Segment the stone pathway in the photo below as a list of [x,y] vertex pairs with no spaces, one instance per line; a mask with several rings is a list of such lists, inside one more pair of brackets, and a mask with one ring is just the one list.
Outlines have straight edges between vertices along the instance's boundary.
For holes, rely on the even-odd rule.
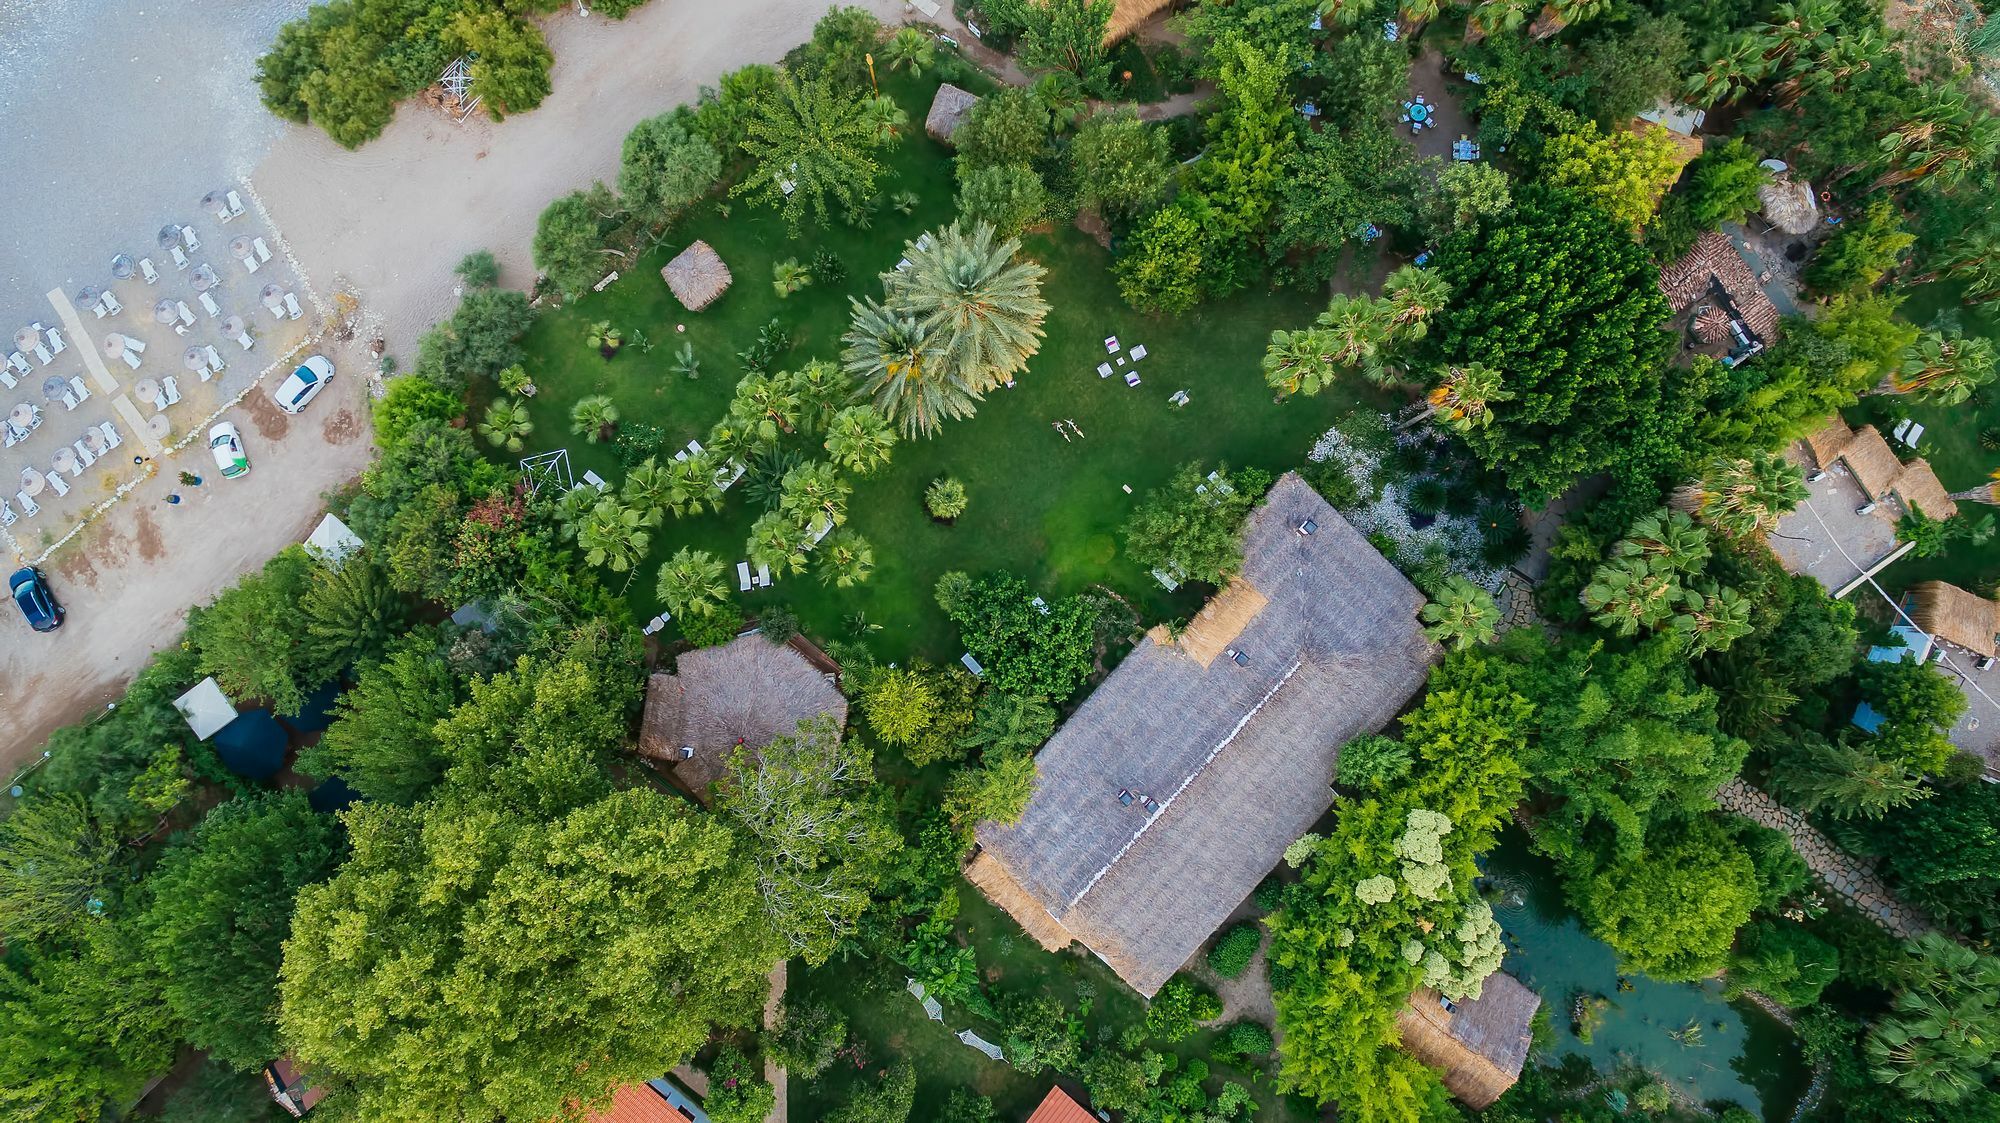
[[1928,920],[1914,908],[1897,900],[1868,864],[1842,850],[1797,813],[1737,777],[1717,791],[1716,801],[1724,810],[1740,814],[1764,826],[1784,831],[1793,841],[1794,848],[1819,878],[1834,892],[1896,936],[1908,939],[1933,929]]

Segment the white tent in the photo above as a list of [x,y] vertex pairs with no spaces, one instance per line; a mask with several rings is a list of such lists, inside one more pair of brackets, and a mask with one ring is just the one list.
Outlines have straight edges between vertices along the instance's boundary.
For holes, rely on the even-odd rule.
[[305,541],[306,552],[330,568],[336,568],[348,557],[362,549],[365,543],[336,516],[328,513]]
[[206,678],[174,701],[173,706],[184,717],[199,740],[206,740],[236,719],[238,711],[221,690],[213,676]]

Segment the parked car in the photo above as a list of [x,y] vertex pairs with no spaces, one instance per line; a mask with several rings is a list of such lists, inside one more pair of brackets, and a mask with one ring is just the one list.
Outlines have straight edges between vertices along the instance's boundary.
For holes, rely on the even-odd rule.
[[9,581],[11,596],[26,618],[32,629],[38,632],[52,632],[61,626],[65,614],[41,572],[32,566],[14,572]]
[[220,474],[226,479],[234,478],[247,474],[250,468],[239,431],[233,423],[225,421],[214,425],[208,432],[209,446]]
[[273,398],[280,409],[289,414],[300,413],[331,379],[335,373],[333,365],[325,356],[316,354],[307,358],[273,393]]

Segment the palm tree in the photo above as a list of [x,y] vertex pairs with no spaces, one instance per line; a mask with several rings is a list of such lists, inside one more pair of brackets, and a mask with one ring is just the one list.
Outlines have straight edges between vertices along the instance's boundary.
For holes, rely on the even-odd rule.
[[1688,611],[1677,614],[1673,620],[1673,629],[1684,641],[1689,654],[1697,657],[1713,652],[1725,651],[1736,641],[1754,630],[1750,620],[1751,602],[1739,595],[1735,589],[1725,588],[1688,592],[1683,599]]
[[1076,76],[1068,71],[1053,71],[1042,75],[1029,87],[1030,96],[1048,114],[1056,132],[1060,133],[1073,126],[1088,109],[1088,101]]
[[1437,17],[1441,8],[1440,0],[1399,0],[1399,18],[1402,24],[1403,37],[1407,38],[1418,34],[1424,26]]
[[905,437],[935,435],[945,420],[971,417],[982,394],[960,380],[913,315],[893,311],[873,301],[852,300],[853,320],[844,338],[843,364],[848,373],[860,380],[862,392],[871,397],[877,409],[892,422],[898,422]]
[[1632,637],[1642,628],[1654,628],[1669,619],[1680,600],[1681,590],[1673,570],[1656,559],[1642,556],[1616,558],[1599,566],[1580,596],[1581,603],[1593,613],[1593,622],[1620,636]]
[[709,552],[683,547],[658,569],[656,592],[672,616],[681,617],[705,615],[721,606],[728,596],[725,565]]
[[800,428],[807,433],[823,430],[840,406],[851,398],[853,393],[852,381],[835,364],[825,360],[815,359],[786,376],[800,403]]
[[1679,511],[1662,511],[1636,518],[1626,537],[1614,546],[1615,556],[1657,560],[1671,570],[1689,574],[1701,567],[1711,554],[1707,532],[1696,525],[1687,513]]
[[1531,37],[1538,40],[1549,38],[1567,27],[1600,15],[1609,5],[1609,0],[1548,0],[1530,30]]
[[888,463],[897,436],[887,419],[871,405],[852,406],[839,410],[828,425],[826,439],[823,446],[837,465],[860,476],[866,476]]
[[1503,387],[1504,379],[1500,372],[1483,364],[1475,363],[1462,366],[1447,367],[1439,383],[1427,396],[1428,410],[1424,417],[1441,416],[1446,426],[1462,434],[1491,424],[1493,418],[1492,403],[1513,400],[1514,394]]
[[1976,502],[2000,507],[2000,469],[1995,469],[1990,478],[1993,482],[1953,494],[1949,497],[1956,502]]
[[1455,651],[1492,642],[1496,637],[1500,611],[1491,593],[1461,576],[1453,576],[1429,603],[1420,610],[1420,617],[1425,623],[1425,633],[1432,640]]
[[939,477],[931,482],[926,489],[924,499],[926,509],[933,518],[949,522],[963,514],[969,508],[969,496],[962,482],[952,477]]
[[1528,0],[1479,0],[1468,15],[1464,38],[1468,44],[1476,44],[1491,34],[1509,32],[1519,29],[1527,20],[1529,9]]
[[1384,293],[1390,298],[1388,319],[1391,333],[1400,340],[1409,341],[1420,339],[1426,334],[1429,321],[1444,308],[1451,294],[1451,286],[1437,271],[1406,264],[1393,272],[1384,283]]
[[718,469],[714,449],[692,453],[685,458],[669,461],[665,466],[666,506],[678,518],[699,514],[705,506],[712,512],[720,510],[722,494],[716,483]]
[[1377,0],[1321,0],[1318,13],[1323,17],[1330,17],[1339,26],[1353,28],[1368,22],[1375,16],[1377,9]]
[[1335,339],[1329,331],[1317,327],[1297,330],[1276,329],[1272,332],[1262,364],[1267,383],[1282,396],[1302,393],[1311,396],[1332,385],[1339,371],[1335,361]]
[[640,512],[627,506],[614,496],[604,495],[587,513],[578,528],[577,540],[588,564],[604,566],[614,572],[627,572],[645,554],[651,536],[644,528]]
[[497,399],[490,404],[476,430],[493,446],[506,448],[509,452],[518,453],[524,448],[525,440],[533,431],[533,425],[524,402],[510,397]]
[[891,70],[909,69],[913,75],[919,75],[935,62],[935,45],[929,36],[915,27],[903,26],[897,31],[884,46],[883,51]]
[[979,749],[982,754],[1013,751],[1032,752],[1047,741],[1053,731],[1056,715],[1054,709],[1041,698],[993,691],[986,694],[980,701],[973,727],[962,740],[967,747]]
[[700,362],[695,355],[692,341],[683,341],[678,348],[671,366],[673,370],[684,375],[690,380],[699,379]]
[[1038,349],[1049,307],[1039,294],[1044,268],[1033,262],[1014,262],[1019,240],[996,241],[995,228],[982,221],[968,230],[958,223],[934,232],[928,249],[912,244],[905,253],[912,266],[883,275],[886,306],[914,319],[929,350],[936,355],[947,376],[979,393],[1011,381]]
[[1774,73],[1775,66],[1764,43],[1749,32],[1729,40],[1720,50],[1712,49],[1705,68],[1687,78],[1683,92],[1696,105],[1715,105],[1733,100]]
[[1979,168],[1990,167],[2000,152],[2000,119],[1972,104],[1965,94],[1953,90],[1937,94],[1920,88],[1919,96],[1929,99],[1914,117],[1882,139],[1881,150],[1886,166],[1871,186],[1875,189],[1901,185],[1930,177],[1948,189]]
[[847,515],[846,504],[852,488],[828,462],[812,461],[789,470],[782,479],[778,509],[810,529],[824,516],[837,525],[845,522]]
[[591,395],[579,399],[573,407],[571,414],[572,432],[584,436],[590,444],[610,439],[615,430],[619,417],[619,412],[610,398],[604,395]]
[[1968,230],[1945,242],[1931,258],[1934,272],[1911,280],[1913,284],[1944,277],[1964,285],[1962,298],[1969,303],[1984,303],[2000,300],[2000,225],[1987,224]]
[[886,146],[893,143],[908,120],[907,115],[893,99],[884,95],[877,95],[866,99],[862,104],[862,119],[873,132],[877,146]]
[[1762,452],[1741,458],[1718,457],[1707,464],[1698,479],[1675,490],[1671,502],[1676,510],[1687,512],[1724,535],[1732,537],[1751,537],[1774,532],[1780,519],[1806,498],[1808,490],[1798,469],[1779,455]]
[[773,264],[773,287],[780,298],[787,298],[810,284],[812,280],[811,271],[807,266],[802,265],[795,259],[788,259]]
[[767,444],[777,442],[781,433],[794,433],[802,411],[802,404],[789,379],[776,374],[752,373],[740,382],[728,410],[729,419],[753,438]]
[[592,508],[601,495],[595,488],[578,486],[563,493],[555,502],[555,516],[560,533],[565,540],[573,541],[577,539],[583,523]]
[[1903,987],[1892,1000],[1889,1011],[1877,1017],[1866,1038],[1864,1050],[1875,1078],[1918,1100],[1948,1105],[1958,1103],[1979,1092],[1992,1071],[2000,1027],[2000,958],[1978,953],[1934,932],[1925,932],[1909,946],[1914,954],[1904,968]]
[[670,471],[657,464],[654,458],[649,457],[629,471],[621,487],[621,497],[626,504],[640,513],[642,523],[650,528],[661,524],[668,510],[674,507],[675,491]]
[[753,566],[765,567],[778,572],[798,573],[806,568],[810,530],[782,511],[772,510],[759,517],[752,525],[746,551]]
[[824,542],[820,551],[819,576],[822,582],[838,588],[848,588],[866,581],[872,573],[874,566],[872,546],[865,538],[850,530],[840,530]]
[[834,207],[850,212],[871,198],[881,167],[874,154],[880,143],[880,132],[867,107],[832,80],[796,79],[782,71],[777,85],[753,99],[744,126],[743,150],[756,165],[731,191],[732,196],[749,195],[779,208],[794,235],[808,214],[823,225]]
[[1907,354],[1901,369],[1888,376],[1887,383],[1892,393],[1913,393],[1921,398],[1944,405],[1962,404],[1978,389],[1993,381],[1996,373],[1996,355],[1992,340],[1982,336],[1966,336],[1955,332],[1947,334],[1927,329]]
[[1316,325],[1329,332],[1334,366],[1359,371],[1372,382],[1383,384],[1395,381],[1395,375],[1381,359],[1381,350],[1388,341],[1391,328],[1391,304],[1383,299],[1335,294],[1326,311],[1317,316]]

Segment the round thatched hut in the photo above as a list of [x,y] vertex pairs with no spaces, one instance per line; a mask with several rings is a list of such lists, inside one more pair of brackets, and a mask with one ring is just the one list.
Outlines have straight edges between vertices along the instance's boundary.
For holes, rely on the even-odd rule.
[[1819,222],[1819,213],[1810,186],[1793,179],[1788,172],[1777,172],[1772,182],[1759,189],[1760,214],[1775,227],[1790,235],[1803,235],[1813,230]]

